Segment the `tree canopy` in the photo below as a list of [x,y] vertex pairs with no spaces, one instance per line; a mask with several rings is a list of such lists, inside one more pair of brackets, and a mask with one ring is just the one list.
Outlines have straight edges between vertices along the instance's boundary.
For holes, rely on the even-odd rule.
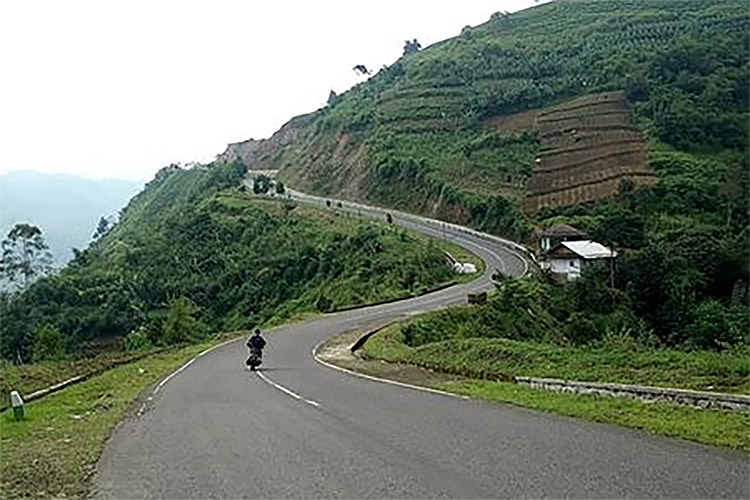
[[51,271],[52,256],[45,241],[41,230],[36,226],[24,223],[19,223],[14,226],[2,242],[2,257],[0,257],[0,277],[12,283],[19,289],[24,289],[37,278],[47,274]]

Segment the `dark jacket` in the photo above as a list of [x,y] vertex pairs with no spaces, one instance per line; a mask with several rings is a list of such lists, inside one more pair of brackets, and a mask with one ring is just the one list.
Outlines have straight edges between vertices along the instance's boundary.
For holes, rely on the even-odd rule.
[[257,334],[252,335],[247,342],[247,346],[251,348],[256,348],[262,350],[266,344],[266,342],[261,335]]

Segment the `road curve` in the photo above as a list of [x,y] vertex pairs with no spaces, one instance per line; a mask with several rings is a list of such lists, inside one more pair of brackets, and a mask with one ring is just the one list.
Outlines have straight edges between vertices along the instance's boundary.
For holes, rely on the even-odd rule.
[[[528,268],[517,249],[485,235],[391,211],[396,222],[433,235],[444,236],[480,255],[489,263],[483,276],[472,282],[413,299],[329,315],[269,331],[270,346],[261,373],[245,372],[243,342],[228,343],[201,357],[162,386],[141,416],[126,420],[117,427],[103,453],[94,482],[94,495],[99,498],[485,498],[526,497],[624,498],[746,498],[750,496],[748,458],[745,454],[509,406],[470,400],[406,389],[342,374],[316,363],[310,354],[315,345],[334,334],[378,326],[397,318],[465,301],[466,292],[490,288],[493,269],[517,276]],[[346,203],[342,208],[381,216],[383,211]],[[321,203],[321,199],[307,198],[304,202]]]

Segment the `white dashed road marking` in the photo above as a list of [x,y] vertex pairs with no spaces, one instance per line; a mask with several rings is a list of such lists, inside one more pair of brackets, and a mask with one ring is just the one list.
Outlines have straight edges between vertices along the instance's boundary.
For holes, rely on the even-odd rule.
[[277,389],[294,398],[298,400],[302,401],[315,407],[320,407],[319,403],[311,400],[306,399],[294,392],[272,381],[265,376],[262,372],[258,371],[257,374],[261,379],[271,385]]

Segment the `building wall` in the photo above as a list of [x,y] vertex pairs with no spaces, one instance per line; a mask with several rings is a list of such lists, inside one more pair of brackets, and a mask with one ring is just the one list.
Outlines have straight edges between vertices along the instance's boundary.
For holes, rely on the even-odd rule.
[[554,274],[566,275],[568,280],[576,279],[580,276],[582,264],[581,258],[571,257],[569,258],[555,258],[549,260],[550,269]]

